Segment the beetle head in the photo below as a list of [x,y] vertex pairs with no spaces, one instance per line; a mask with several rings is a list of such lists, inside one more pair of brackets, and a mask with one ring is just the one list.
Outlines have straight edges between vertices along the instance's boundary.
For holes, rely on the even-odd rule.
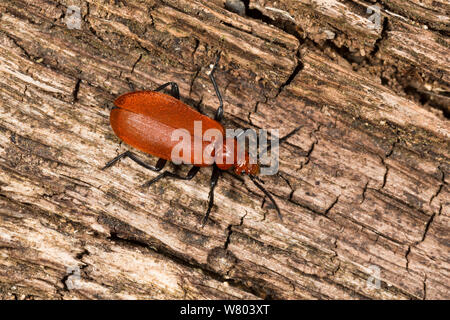
[[245,174],[254,176],[258,175],[260,171],[260,167],[259,163],[252,163],[251,164],[249,155],[246,153],[243,161],[236,164],[235,165],[233,169],[235,173],[235,174],[240,175]]

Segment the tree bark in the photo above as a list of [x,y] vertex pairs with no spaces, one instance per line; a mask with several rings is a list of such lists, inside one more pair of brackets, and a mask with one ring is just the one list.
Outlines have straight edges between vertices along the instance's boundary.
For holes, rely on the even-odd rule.
[[[182,299],[450,299],[449,269],[450,166],[449,119],[450,54],[448,32],[450,8],[447,1],[382,1],[380,26],[373,23],[367,10],[371,2],[326,0],[247,0],[245,17],[225,9],[225,0],[141,0],[101,1],[5,0],[0,3],[0,299]],[[109,111],[115,97],[130,90],[130,83],[138,90],[150,90],[170,80],[179,83],[182,100],[212,117],[218,102],[207,72],[218,51],[223,52],[216,75],[225,103],[225,127],[277,128],[282,136],[291,135],[280,147],[280,170],[276,175],[263,177],[265,187],[274,194],[284,216],[282,223],[262,193],[245,179],[224,172],[216,189],[215,205],[205,228],[199,227],[207,205],[211,168],[205,168],[191,181],[164,180],[144,190],[139,185],[157,175],[126,159],[106,171],[100,170],[108,160],[132,148],[120,142],[109,127]],[[67,9],[71,4],[80,7],[80,29],[68,27],[73,16]],[[154,157],[132,150],[149,163],[154,163]],[[187,168],[171,166],[167,169],[185,172]]]

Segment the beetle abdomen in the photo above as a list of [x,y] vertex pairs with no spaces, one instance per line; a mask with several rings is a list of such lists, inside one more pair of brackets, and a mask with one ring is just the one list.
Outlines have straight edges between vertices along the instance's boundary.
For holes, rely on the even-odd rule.
[[[111,126],[115,134],[126,143],[144,152],[154,156],[178,163],[193,164],[197,166],[207,166],[213,164],[203,157],[206,148],[208,148],[210,156],[213,149],[208,147],[212,142],[202,141],[200,148],[196,150],[194,144],[194,136],[190,135],[188,131],[183,139],[173,135],[175,128],[145,115],[139,114],[118,108],[111,110],[110,120]],[[200,152],[200,157],[195,158],[195,152]],[[177,151],[173,152],[175,146]]]
[[225,131],[222,125],[218,122],[202,114],[180,101],[171,96],[159,92],[149,91],[139,91],[124,94],[118,97],[114,102],[117,107],[139,114],[145,115],[158,122],[164,123],[173,128],[182,128],[188,130],[194,136],[194,126],[196,121],[201,121],[202,127],[202,134],[209,129],[217,129],[224,135]]

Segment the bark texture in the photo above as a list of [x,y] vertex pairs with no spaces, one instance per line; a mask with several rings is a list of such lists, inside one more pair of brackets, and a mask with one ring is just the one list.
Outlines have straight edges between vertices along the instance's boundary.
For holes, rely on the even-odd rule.
[[[449,91],[450,81],[449,1],[381,0],[379,25],[366,10],[373,2],[325,0],[244,0],[246,14],[242,16],[225,9],[225,0],[141,0],[101,1],[5,0],[0,3],[0,293],[1,299],[74,299],[78,298],[159,299],[450,299],[450,277],[449,244],[450,194]],[[99,170],[109,159],[131,148],[121,143],[109,127],[109,110],[115,97],[129,90],[130,82],[138,89],[151,89],[170,80],[179,83],[182,100],[212,117],[218,102],[206,71],[220,49],[223,55],[216,76],[225,101],[225,127],[279,128],[281,136],[291,135],[280,148],[280,172],[263,178],[266,188],[274,194],[285,218],[281,223],[261,192],[245,179],[236,179],[225,173],[216,188],[216,202],[207,225],[200,229],[200,221],[206,209],[211,169],[206,167],[193,181],[164,180],[144,190],[138,186],[156,175],[127,159],[106,171]],[[71,4],[80,7],[80,29],[67,28],[74,15],[66,10]],[[381,279],[379,289],[366,284],[373,277]],[[137,152],[141,158],[152,164],[156,159]],[[167,167],[185,173],[187,168]]]

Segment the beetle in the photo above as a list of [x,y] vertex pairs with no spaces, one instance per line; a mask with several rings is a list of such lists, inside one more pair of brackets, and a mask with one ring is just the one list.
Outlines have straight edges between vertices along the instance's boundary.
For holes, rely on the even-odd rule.
[[[123,94],[113,101],[115,105],[110,112],[110,124],[115,134],[127,144],[148,154],[159,157],[155,167],[142,161],[132,151],[127,151],[117,156],[105,165],[102,170],[109,168],[122,158],[128,158],[145,168],[157,172],[161,171],[168,161],[172,161],[172,151],[176,142],[171,141],[171,133],[178,128],[185,128],[192,136],[194,132],[193,121],[200,121],[202,125],[202,130],[216,129],[223,133],[225,130],[221,123],[223,116],[223,100],[214,76],[220,57],[219,53],[209,75],[219,102],[219,106],[215,113],[214,119],[202,114],[180,101],[179,89],[177,83],[173,82],[166,83],[151,91],[136,91]],[[221,172],[232,169],[236,175],[247,175],[251,180],[272,202],[281,221],[282,217],[279,207],[272,196],[258,181],[259,165],[250,163],[247,151],[243,160],[237,160],[237,147],[230,148],[231,144],[237,144],[236,138],[227,138],[221,141],[214,154],[215,159],[214,163],[195,163],[191,161],[192,166],[185,177],[169,171],[165,171],[144,184],[143,187],[148,187],[163,178],[167,177],[184,180],[191,180],[199,171],[201,167],[213,165],[212,175],[210,181],[210,188],[208,206],[207,210],[202,221],[202,227],[206,223],[214,203],[214,191]],[[230,157],[234,160],[230,162],[217,161],[218,157]],[[170,86],[170,95],[160,92]],[[230,154],[232,148],[234,153]]]

